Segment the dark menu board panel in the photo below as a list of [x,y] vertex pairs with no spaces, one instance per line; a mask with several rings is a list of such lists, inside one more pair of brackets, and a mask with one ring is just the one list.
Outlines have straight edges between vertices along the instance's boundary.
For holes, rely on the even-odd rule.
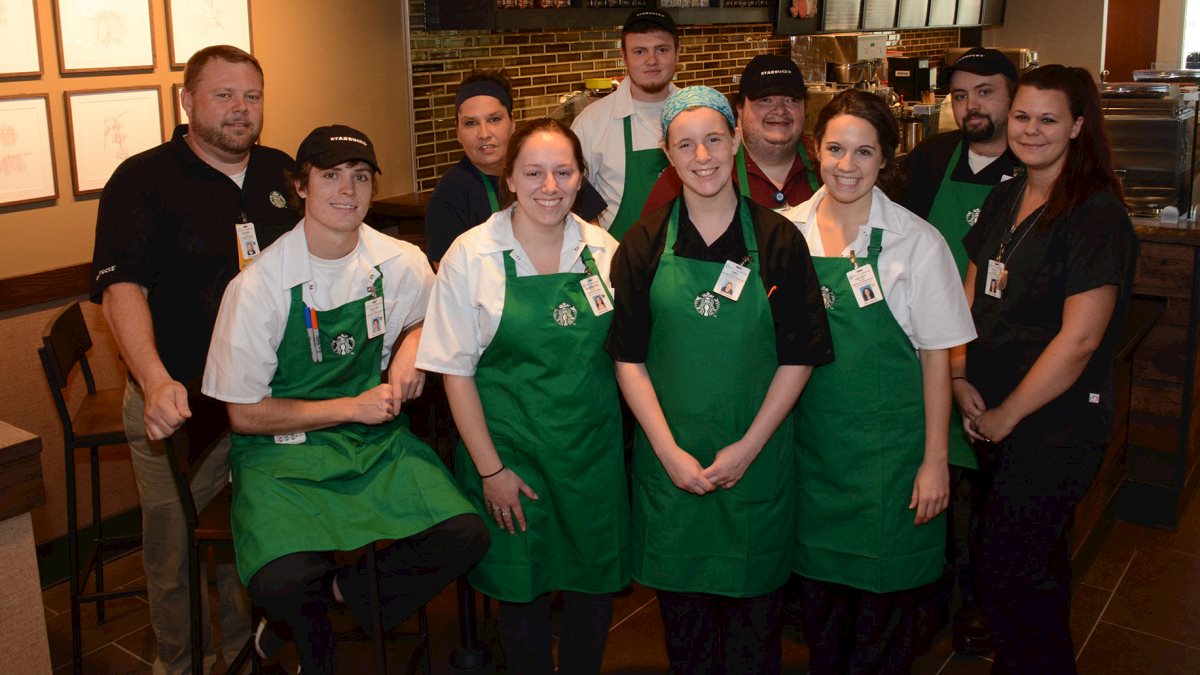
[[863,21],[863,30],[869,30],[888,29],[896,26],[896,16],[897,0],[864,0]]
[[957,12],[955,24],[961,26],[968,26],[979,25],[982,0],[958,0]]
[[981,24],[986,25],[995,25],[1003,23],[1004,8],[1005,0],[983,0],[981,16]]
[[859,29],[861,5],[860,0],[826,0],[824,7],[824,17],[823,30],[828,31],[850,31]]
[[441,30],[492,29],[494,24],[495,0],[425,0],[425,30]]

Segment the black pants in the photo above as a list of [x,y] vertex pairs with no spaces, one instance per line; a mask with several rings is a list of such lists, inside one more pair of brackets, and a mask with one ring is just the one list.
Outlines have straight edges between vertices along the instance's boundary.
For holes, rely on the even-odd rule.
[[[360,558],[355,564],[338,568],[329,552],[299,552],[276,559],[261,568],[250,580],[248,591],[253,603],[264,610],[269,620],[286,624],[293,634],[303,673],[317,675],[335,672],[333,634],[328,615],[333,598],[330,586],[334,575],[346,603],[369,633],[372,624],[365,558]],[[385,631],[394,628],[480,559],[491,541],[481,518],[473,513],[451,518],[415,535],[394,542],[377,552],[380,604]]]
[[[612,616],[612,594],[592,594],[564,591],[559,641],[559,675],[594,675],[599,673]],[[529,603],[499,602],[499,633],[507,664],[507,672],[511,675],[554,675],[550,621],[551,593],[546,593]]]
[[770,675],[780,673],[782,657],[781,616],[783,591],[780,589],[763,595],[746,598],[736,598],[710,594],[657,591],[665,631],[671,675],[739,675],[747,673]]
[[947,518],[944,576],[932,588],[928,598],[921,600],[921,606],[931,616],[948,616],[956,586],[960,594],[962,608],[981,609],[975,577],[975,566],[974,556],[977,549],[983,510],[984,480],[979,470],[950,466],[951,498],[946,512]]
[[1096,477],[1106,446],[1078,448],[1046,447],[1038,444],[1007,441],[981,448],[989,484],[986,490],[979,547],[977,580],[984,610],[995,641],[996,653],[994,673],[1075,673],[1074,651],[1069,631],[1070,573],[1069,530],[1075,507]]
[[810,673],[814,675],[857,674],[907,674],[912,672],[914,615],[919,593],[917,589],[879,594],[842,585],[800,577],[803,595],[804,632],[810,651]]

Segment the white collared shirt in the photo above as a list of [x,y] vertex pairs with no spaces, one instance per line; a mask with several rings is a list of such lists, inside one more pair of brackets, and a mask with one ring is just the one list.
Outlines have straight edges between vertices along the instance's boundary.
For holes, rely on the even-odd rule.
[[[585,108],[574,121],[571,127],[580,140],[588,170],[588,180],[609,204],[599,217],[600,226],[609,229],[620,207],[625,181],[625,153],[623,123],[624,118],[631,116],[632,144],[635,151],[660,147],[661,126],[656,115],[653,124],[649,124],[644,116],[637,114],[631,92],[632,81],[627,76],[614,92]],[[672,82],[668,87],[668,94],[675,92],[677,88]],[[657,111],[661,112],[665,99],[657,103]]]
[[[482,224],[469,230],[457,238],[441,261],[429,304],[416,363],[423,370],[461,376],[473,376],[480,358],[494,337],[500,324],[505,302],[506,280],[503,252],[511,249],[518,277],[532,276],[538,273],[512,231],[511,215],[513,208],[495,213]],[[618,245],[615,239],[603,229],[582,221],[577,215],[569,214],[565,228],[558,272],[584,272],[585,268],[581,255],[585,245],[589,248],[605,285],[612,292],[609,278],[611,262]]]
[[[965,344],[977,336],[953,256],[942,235],[930,224],[893,202],[877,186],[872,192],[872,204],[868,224],[860,226],[856,239],[837,255],[848,258],[852,249],[861,259],[868,249],[872,227],[883,230],[882,249],[874,269],[888,307],[916,349],[935,350]],[[816,223],[817,205],[828,195],[824,185],[811,199],[781,212],[801,230],[813,257],[828,257]]]
[[302,221],[261,252],[254,262],[235,277],[226,288],[214,329],[202,384],[202,393],[226,402],[253,404],[271,395],[270,384],[278,365],[277,353],[291,309],[291,288],[301,284],[303,301],[318,311],[327,311],[366,297],[380,272],[383,277],[385,330],[383,346],[381,368],[387,368],[393,344],[404,330],[422,321],[433,283],[433,272],[425,256],[415,245],[384,235],[365,225],[359,225],[359,244],[349,255],[337,260],[318,260],[309,254]]

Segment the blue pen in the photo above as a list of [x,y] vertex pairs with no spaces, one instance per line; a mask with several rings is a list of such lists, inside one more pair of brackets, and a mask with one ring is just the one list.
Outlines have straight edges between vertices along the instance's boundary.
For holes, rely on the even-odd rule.
[[314,363],[321,362],[322,358],[320,351],[319,337],[314,324],[315,318],[313,310],[307,306],[304,307],[304,315],[306,327],[306,332],[309,340],[311,357]]

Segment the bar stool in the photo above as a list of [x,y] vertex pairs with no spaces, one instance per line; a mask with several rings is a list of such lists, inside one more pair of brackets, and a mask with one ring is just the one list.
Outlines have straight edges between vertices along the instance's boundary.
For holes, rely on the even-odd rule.
[[[233,545],[231,522],[232,487],[228,485],[202,510],[197,510],[190,488],[190,472],[229,430],[229,421],[224,403],[198,393],[198,387],[192,385],[189,389],[189,406],[193,414],[179,430],[165,441],[169,465],[184,513],[189,545],[190,632],[193,675],[203,675],[202,622],[209,619],[201,614],[201,569],[206,548],[213,545]],[[372,610],[373,654],[378,675],[387,675],[386,635],[383,630],[376,565],[376,550],[372,543],[364,547]],[[417,649],[412,658],[419,659],[422,672],[426,675],[431,673],[427,608],[423,606],[418,609]],[[251,636],[225,672],[236,673],[249,658],[254,673],[260,673],[261,667]]]
[[[97,389],[86,355],[93,345],[78,302],[73,302],[56,312],[42,333],[42,347],[38,348],[39,357],[53,396],[63,430],[67,499],[68,551],[69,555],[72,652],[75,673],[80,673],[82,655],[80,617],[80,604],[86,602],[96,603],[98,624],[105,623],[105,600],[145,594],[145,588],[104,591],[104,551],[140,544],[141,534],[107,537],[103,533],[99,463],[99,446],[126,444],[122,413],[123,387]],[[81,567],[75,468],[76,449],[90,448],[90,468],[93,524],[95,535],[87,564]],[[71,372],[78,363],[86,385],[86,392],[78,408],[72,413],[68,408],[64,392]],[[90,575],[95,578],[95,593],[83,593]]]

